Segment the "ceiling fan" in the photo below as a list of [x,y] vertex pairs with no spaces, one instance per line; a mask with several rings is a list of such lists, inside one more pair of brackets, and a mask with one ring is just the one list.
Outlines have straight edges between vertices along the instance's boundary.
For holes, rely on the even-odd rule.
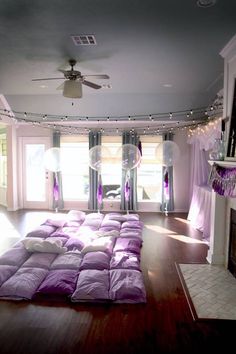
[[57,89],[63,89],[63,96],[71,98],[81,98],[82,96],[82,84],[92,88],[95,89],[100,89],[102,86],[86,80],[87,77],[91,78],[100,79],[109,79],[109,76],[105,74],[91,75],[82,75],[80,71],[74,70],[74,67],[76,63],[76,60],[72,59],[70,59],[68,64],[72,67],[68,70],[58,70],[64,74],[64,79],[63,77],[45,78],[40,78],[32,79],[32,81],[56,80],[62,79],[65,80],[63,84],[58,87]]

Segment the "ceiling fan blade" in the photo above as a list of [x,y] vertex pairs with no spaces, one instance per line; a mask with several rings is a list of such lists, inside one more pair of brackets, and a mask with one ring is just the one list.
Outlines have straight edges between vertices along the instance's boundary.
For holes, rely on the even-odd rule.
[[58,71],[64,74],[68,73],[67,72],[67,70],[65,70],[59,69]]
[[55,89],[57,90],[63,90],[64,88],[64,82]]
[[90,82],[86,80],[83,80],[82,83],[83,84],[92,88],[96,89],[100,89],[101,87],[101,86],[94,83]]
[[63,80],[65,79],[61,77],[59,78],[45,78],[39,79],[41,78],[37,79],[32,79],[32,81],[39,81],[52,80],[56,80],[63,79]]
[[89,77],[99,79],[109,79],[110,77],[108,75],[104,74],[99,74],[97,75],[82,75],[85,77]]

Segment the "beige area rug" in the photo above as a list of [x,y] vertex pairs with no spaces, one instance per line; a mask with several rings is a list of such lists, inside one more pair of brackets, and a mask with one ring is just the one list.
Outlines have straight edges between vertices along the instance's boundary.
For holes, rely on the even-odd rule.
[[176,264],[177,270],[182,284],[194,319],[221,319],[236,320],[236,278],[227,270],[223,266],[219,266],[206,264]]

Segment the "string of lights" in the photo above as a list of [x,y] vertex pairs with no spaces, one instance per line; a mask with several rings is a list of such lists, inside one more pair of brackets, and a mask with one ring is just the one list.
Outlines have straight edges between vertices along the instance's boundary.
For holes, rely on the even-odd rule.
[[[218,117],[222,115],[222,105],[213,106],[212,106],[165,113],[161,113],[138,115],[107,117],[68,116],[54,115],[41,113],[21,112],[12,110],[0,109],[0,116],[4,116],[10,118],[14,124],[29,124],[33,126],[39,126],[43,128],[55,130],[59,131],[64,134],[87,134],[93,130],[99,131],[104,134],[111,135],[120,134],[126,129],[141,135],[157,135],[178,130],[191,129],[191,130],[198,129],[203,126],[207,126],[207,123],[214,120]],[[126,125],[121,126],[121,122]],[[139,122],[139,126],[135,125]],[[110,122],[114,123],[111,126]]]

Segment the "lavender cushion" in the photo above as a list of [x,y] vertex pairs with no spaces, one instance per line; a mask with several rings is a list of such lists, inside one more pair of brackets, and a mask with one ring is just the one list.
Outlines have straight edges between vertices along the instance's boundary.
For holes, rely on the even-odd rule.
[[72,294],[75,288],[76,283],[78,274],[78,270],[64,269],[62,270],[51,270],[37,290],[35,295],[41,294],[54,295],[68,295]]
[[127,221],[123,223],[122,224],[121,228],[123,229],[125,228],[138,229],[142,230],[143,228],[143,222],[139,221],[129,221],[131,220]]
[[0,265],[0,286],[11,276],[17,271],[18,267],[16,266],[4,265]]
[[112,257],[110,263],[110,268],[113,269],[133,269],[140,270],[140,256],[131,252],[116,252]]
[[129,221],[136,220],[134,221],[139,220],[139,215],[137,214],[129,214],[125,215],[127,221]]
[[48,272],[46,269],[25,267],[26,268],[21,268],[12,276],[5,282],[3,284],[0,288],[0,297],[18,300],[27,299],[31,299],[35,292],[38,287],[46,276]]
[[51,225],[47,225],[43,224],[45,225],[41,225],[33,230],[31,232],[27,233],[26,237],[39,237],[44,238],[48,237],[55,231],[57,227]]
[[44,225],[54,226],[58,228],[59,227],[63,227],[65,225],[66,221],[65,219],[47,219],[44,223]]
[[134,238],[138,238],[142,239],[142,231],[137,229],[129,229],[125,228],[120,231],[120,237],[127,237]]
[[101,224],[101,228],[106,227],[111,227],[113,229],[120,230],[121,226],[121,223],[119,221],[113,220],[103,220]]
[[139,239],[129,238],[117,238],[116,241],[113,251],[113,252],[122,251],[126,251],[136,253],[136,254],[140,254],[140,250],[142,243],[143,242]]
[[66,222],[64,226],[67,227],[79,227],[81,225],[82,221],[74,221],[76,220],[70,221],[71,220],[67,221]]
[[83,223],[82,222],[82,226],[87,226],[95,228],[93,229],[98,229],[101,225],[102,220],[98,218],[96,219],[88,218],[90,219],[85,219]]
[[109,213],[105,215],[104,220],[115,220],[121,222],[123,222],[127,220],[126,216],[119,213]]
[[57,241],[59,241],[59,244],[60,242],[63,247],[67,241],[67,238],[65,237],[53,236],[52,238],[51,236],[46,239],[46,240],[50,242],[55,243]]
[[68,238],[70,237],[74,237],[78,234],[79,230],[79,227],[68,227],[67,226],[59,228],[50,235],[50,237],[64,237]]
[[65,248],[66,247],[68,251],[77,250],[81,251],[84,246],[85,246],[85,242],[84,242],[79,238],[69,238],[65,244]]
[[84,301],[88,301],[107,300],[109,297],[108,291],[109,289],[109,274],[108,270],[82,270],[79,275],[77,283],[76,288],[71,298],[73,302],[84,300]]
[[98,231],[98,232],[103,233],[108,233],[112,231],[113,232],[112,234],[114,235],[114,231],[116,231],[116,235],[117,233],[116,238],[119,234],[121,232],[117,229],[115,229],[111,226],[103,226],[105,227],[100,227]]
[[32,267],[40,268],[49,269],[51,264],[56,257],[56,254],[54,253],[46,253],[36,252],[31,255],[25,263],[23,263],[22,267]]
[[3,265],[10,265],[19,267],[20,266],[26,261],[31,254],[24,248],[16,247],[18,248],[12,248],[7,251],[1,256],[0,257],[0,264]]
[[128,303],[142,303],[146,302],[146,294],[144,286],[143,281],[142,273],[136,270],[119,269],[115,270],[110,270],[110,288],[109,293],[110,299],[117,302]]
[[80,253],[72,252],[68,252],[64,254],[62,254],[57,256],[51,265],[51,269],[71,269],[78,270],[80,266],[82,259],[82,257]]
[[96,252],[90,252],[86,254],[85,255],[82,262],[80,266],[80,270],[87,269],[96,269],[98,270],[109,269],[110,260],[110,256],[107,253],[98,251]]

